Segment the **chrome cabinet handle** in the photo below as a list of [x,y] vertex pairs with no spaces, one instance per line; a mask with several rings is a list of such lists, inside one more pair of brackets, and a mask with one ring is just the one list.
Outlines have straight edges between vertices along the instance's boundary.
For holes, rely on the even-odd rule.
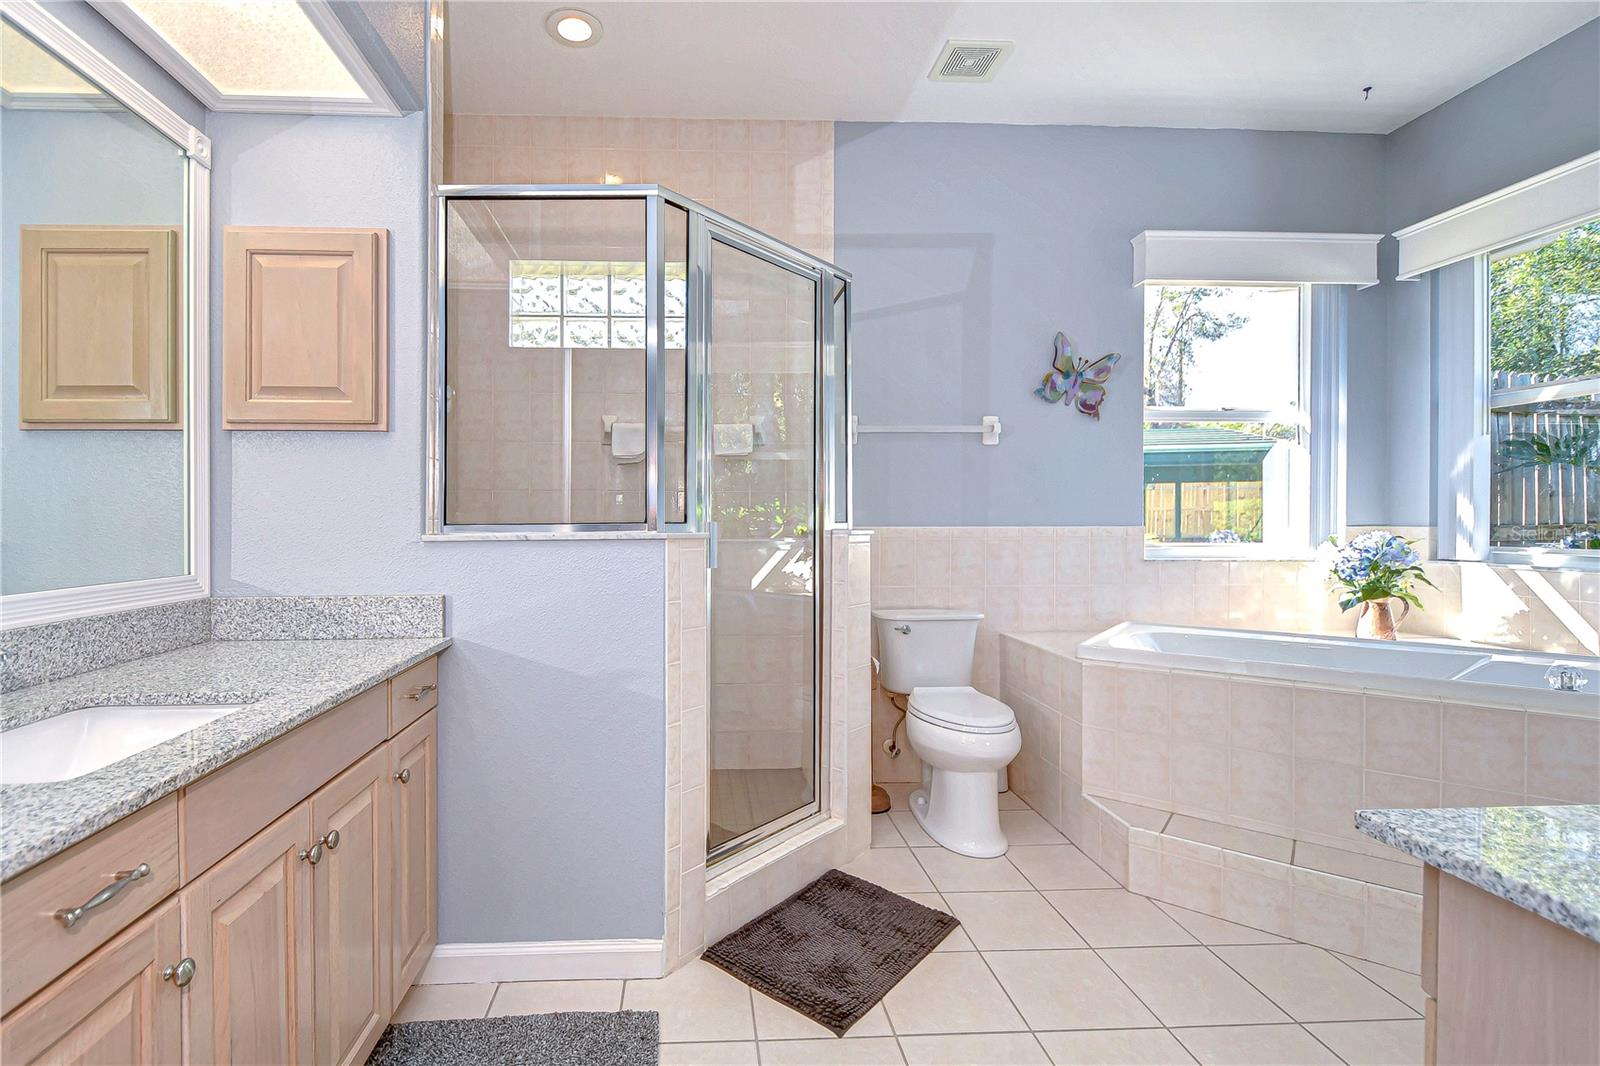
[[133,869],[118,872],[115,880],[78,907],[60,910],[54,916],[62,922],[66,928],[73,928],[90,911],[110,901],[125,888],[137,881],[150,875],[151,869],[148,864],[142,863]]
[[437,687],[437,683],[430,683],[422,686],[409,693],[405,694],[404,698],[411,701],[419,701],[422,696],[430,692],[436,691]]
[[411,772],[409,768],[402,768],[393,775],[395,780],[402,784],[408,784],[411,778]]
[[323,842],[319,840],[308,849],[301,849],[297,855],[300,860],[309,862],[312,866],[319,863],[323,857],[324,851],[324,846]]
[[185,957],[175,965],[170,965],[164,968],[161,975],[162,979],[172,981],[177,988],[186,988],[192,981],[196,972],[196,963],[192,957]]

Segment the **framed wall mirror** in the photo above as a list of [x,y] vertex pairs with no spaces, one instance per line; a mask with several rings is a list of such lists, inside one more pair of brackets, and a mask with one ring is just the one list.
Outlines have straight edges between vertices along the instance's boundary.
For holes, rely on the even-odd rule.
[[205,136],[37,3],[20,0],[0,7],[0,478],[0,629],[205,596],[209,591],[207,448],[207,361],[209,142]]

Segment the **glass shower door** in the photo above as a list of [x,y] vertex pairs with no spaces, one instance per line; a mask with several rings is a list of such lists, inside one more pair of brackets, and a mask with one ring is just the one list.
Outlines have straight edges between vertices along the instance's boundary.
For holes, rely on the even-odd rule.
[[712,859],[754,842],[819,810],[818,554],[818,434],[817,429],[818,275],[712,226],[708,264],[711,307],[707,340],[708,517],[715,523],[710,611],[709,792],[709,852]]

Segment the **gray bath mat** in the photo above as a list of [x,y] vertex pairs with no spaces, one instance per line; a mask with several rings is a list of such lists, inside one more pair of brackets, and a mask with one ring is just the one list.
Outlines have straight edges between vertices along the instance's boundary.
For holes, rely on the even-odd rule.
[[655,1012],[623,1011],[619,1012],[569,1012],[501,1017],[407,1022],[389,1026],[370,1055],[367,1066],[596,1066],[659,1066],[659,1015]]
[[917,903],[836,869],[830,871],[791,897],[708,948],[704,958],[772,998],[791,1007],[840,1036],[871,1010],[912,968],[960,924],[953,916]]

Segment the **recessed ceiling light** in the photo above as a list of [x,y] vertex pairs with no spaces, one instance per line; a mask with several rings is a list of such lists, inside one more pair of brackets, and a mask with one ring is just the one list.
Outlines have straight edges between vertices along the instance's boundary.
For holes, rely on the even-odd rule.
[[593,15],[580,9],[557,9],[546,18],[546,29],[557,42],[572,47],[585,47],[593,44],[600,38],[602,31],[600,21]]

